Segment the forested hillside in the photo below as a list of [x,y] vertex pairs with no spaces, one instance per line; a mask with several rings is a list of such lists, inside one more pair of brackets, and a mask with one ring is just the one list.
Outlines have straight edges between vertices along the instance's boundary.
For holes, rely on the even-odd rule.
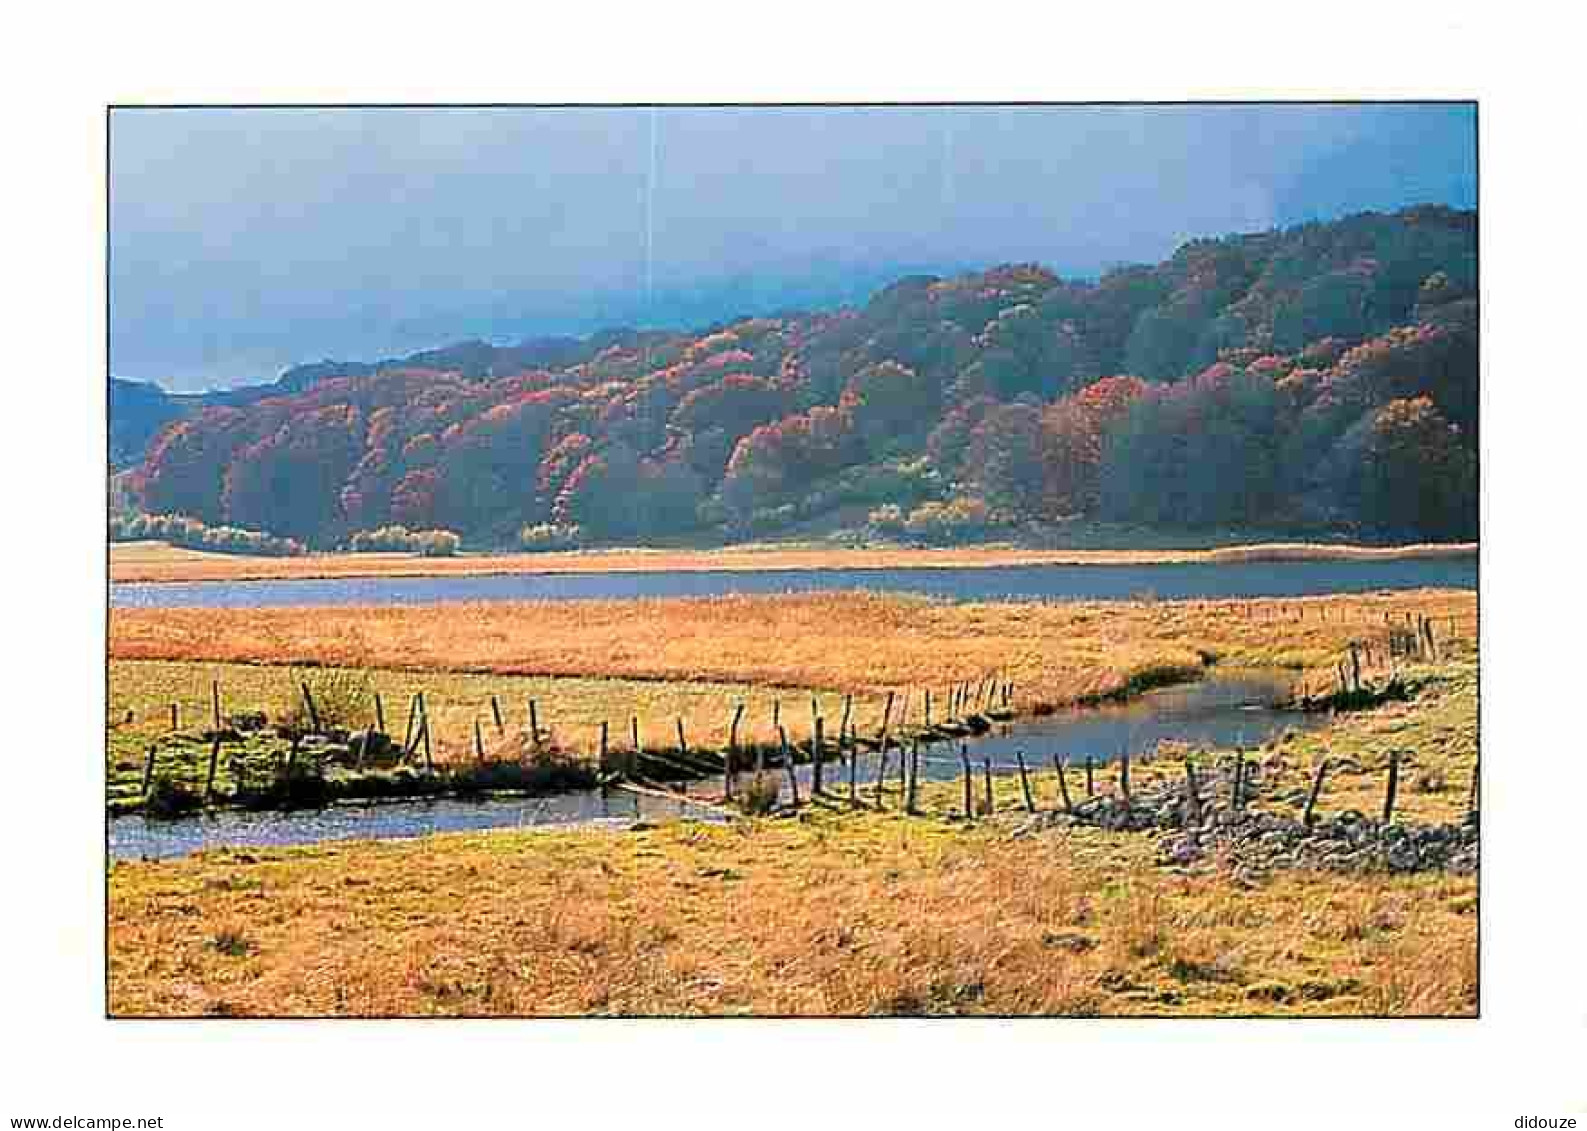
[[1018,265],[947,279],[903,278],[861,308],[739,319],[698,332],[608,332],[583,341],[548,339],[505,349],[473,342],[394,363],[307,366],[258,392],[227,395],[164,426],[127,484],[144,509],[331,546],[383,526],[455,530],[469,547],[762,536],[829,524],[921,540],[948,540],[1076,516],[1157,525],[1322,529],[1385,537],[1463,538],[1475,534],[1478,386],[1477,215],[1426,206],[1276,232],[1192,241],[1161,265],[1118,268],[1095,281],[1064,280],[1043,266]]

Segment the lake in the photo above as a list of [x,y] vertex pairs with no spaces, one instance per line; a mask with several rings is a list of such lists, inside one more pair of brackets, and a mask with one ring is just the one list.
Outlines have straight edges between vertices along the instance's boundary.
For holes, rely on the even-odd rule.
[[1165,599],[1289,598],[1315,595],[1423,588],[1477,588],[1478,561],[1471,557],[1389,560],[1010,566],[954,568],[669,571],[568,574],[501,574],[474,576],[305,579],[111,584],[109,596],[111,607],[203,607],[226,608],[338,605],[402,605],[453,602],[645,598],[788,593],[851,589],[920,594],[959,601],[1074,600],[1116,600],[1147,596]]

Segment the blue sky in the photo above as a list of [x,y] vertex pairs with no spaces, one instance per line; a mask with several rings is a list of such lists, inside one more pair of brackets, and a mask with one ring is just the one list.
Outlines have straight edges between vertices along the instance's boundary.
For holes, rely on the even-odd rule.
[[694,326],[739,314],[858,301],[902,272],[947,272],[1011,261],[1040,261],[1065,276],[1092,277],[1113,264],[1162,260],[1185,240],[1425,202],[1476,206],[1475,112],[1467,105],[1329,106],[184,110],[122,109],[111,113],[111,372],[187,391],[266,380],[299,361],[392,356],[472,336],[500,342],[623,325]]

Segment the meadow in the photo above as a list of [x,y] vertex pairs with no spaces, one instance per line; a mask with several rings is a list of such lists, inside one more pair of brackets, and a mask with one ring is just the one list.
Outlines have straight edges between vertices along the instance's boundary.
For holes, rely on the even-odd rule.
[[[810,798],[796,813],[616,830],[509,830],[290,848],[213,850],[182,859],[109,864],[109,1009],[116,1015],[1050,1014],[1081,1015],[1473,1015],[1477,1007],[1477,879],[1473,874],[1251,870],[1217,855],[1184,867],[1163,861],[1156,836],[1091,827],[1031,828],[1017,776],[995,777],[993,815],[965,821],[959,782],[922,783],[918,816],[904,817],[896,781],[882,799]],[[1365,678],[1380,682],[1397,671],[1409,697],[1337,716],[1322,730],[1283,733],[1252,753],[1262,771],[1261,811],[1296,818],[1319,763],[1329,761],[1318,812],[1379,811],[1390,752],[1401,752],[1397,820],[1426,824],[1459,822],[1469,805],[1478,756],[1476,594],[1430,590],[1295,600],[977,604],[860,593],[657,600],[312,609],[110,610],[109,774],[112,801],[136,795],[141,751],[169,735],[172,701],[186,731],[207,726],[217,682],[227,711],[294,712],[301,680],[357,685],[361,712],[377,690],[395,733],[413,693],[425,691],[440,762],[470,759],[477,721],[492,752],[522,730],[530,698],[555,741],[591,756],[603,720],[620,749],[636,716],[647,748],[668,746],[679,717],[698,746],[722,746],[734,708],[745,703],[744,741],[768,739],[774,706],[805,737],[811,702],[830,721],[847,698],[862,734],[879,724],[889,690],[922,722],[924,690],[934,688],[939,718],[952,683],[993,674],[1014,684],[1013,708],[1027,713],[1201,675],[1210,665],[1284,667],[1315,692],[1333,687],[1351,642],[1370,649]],[[1166,748],[1132,766],[1134,789],[1147,792],[1182,775],[1185,758],[1212,771],[1228,752]],[[1424,616],[1435,626],[1437,657],[1389,658],[1388,631]],[[1053,813],[1060,797],[1046,751],[1032,751],[1034,807]],[[1120,788],[1112,767],[1098,774],[1099,793]],[[492,695],[504,711],[506,737],[495,731]],[[180,772],[196,776],[202,743]]]
[[[1027,833],[1016,779],[996,779],[996,815],[972,822],[952,819],[954,783],[924,784],[920,817],[901,815],[895,790],[883,809],[832,799],[806,805],[792,816],[741,819],[727,825],[669,824],[622,831],[510,831],[270,850],[215,850],[181,860],[112,864],[109,885],[110,1010],[117,1015],[1052,1014],[1075,1015],[1473,1015],[1477,1007],[1477,878],[1466,874],[1332,874],[1300,869],[1254,874],[1217,859],[1189,868],[1163,865],[1150,836],[1080,826]],[[1381,759],[1390,744],[1417,752],[1401,809],[1410,820],[1452,820],[1462,812],[1475,757],[1476,662],[1470,654],[1410,669],[1419,689],[1412,701],[1340,717],[1325,731],[1281,738],[1260,754],[1280,798],[1323,756],[1354,763],[1332,777],[1320,808],[1373,807],[1382,793]],[[1137,789],[1179,771],[1175,758],[1137,766]],[[1036,774],[1036,805],[1057,808],[1054,776]]]
[[[1010,704],[1018,711],[1039,711],[1195,677],[1209,664],[1287,668],[1317,687],[1331,681],[1350,643],[1376,644],[1368,664],[1386,664],[1388,631],[1417,617],[1431,618],[1440,642],[1476,641],[1476,595],[1468,591],[1427,590],[1357,596],[1258,601],[963,603],[862,592],[603,601],[490,602],[416,606],[223,609],[111,609],[108,652],[112,661],[151,660],[568,678],[552,688],[578,702],[578,725],[619,724],[633,714],[632,691],[614,682],[609,703],[580,680],[733,685],[688,713],[688,725],[706,744],[724,739],[729,716],[745,685],[868,696],[855,719],[861,729],[880,723],[879,696],[910,693],[907,719],[923,718],[925,690],[934,689],[939,711],[951,685],[991,678],[1014,685]],[[769,702],[783,693],[774,689],[757,694],[745,720],[751,737],[771,738]],[[462,696],[476,706],[484,684]]]

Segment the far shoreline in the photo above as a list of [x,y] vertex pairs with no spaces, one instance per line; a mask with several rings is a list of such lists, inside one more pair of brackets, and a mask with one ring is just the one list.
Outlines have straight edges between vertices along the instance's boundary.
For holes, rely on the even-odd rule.
[[236,555],[184,549],[157,542],[112,543],[109,548],[109,580],[113,583],[180,583],[217,581],[322,580],[344,578],[401,578],[671,572],[743,572],[792,570],[960,569],[1055,566],[1124,566],[1306,561],[1383,561],[1460,558],[1478,555],[1479,542],[1424,543],[1382,547],[1331,543],[1268,542],[1200,549],[1100,550],[1036,550],[1011,547],[863,548],[764,545],[695,550],[628,548],[562,551],[462,554],[452,557],[423,557],[416,554],[329,552],[289,558]]

